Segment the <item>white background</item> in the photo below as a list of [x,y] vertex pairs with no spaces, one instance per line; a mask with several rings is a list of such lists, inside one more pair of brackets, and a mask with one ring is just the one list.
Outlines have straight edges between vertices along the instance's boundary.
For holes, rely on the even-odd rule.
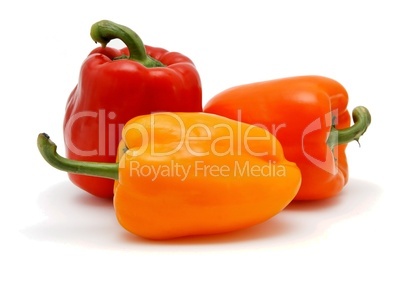
[[[402,234],[400,230],[402,213],[400,106],[402,76],[401,9],[397,1],[384,0],[378,1],[211,1],[194,2],[188,1],[84,1],[72,2],[14,0],[0,4],[1,44],[1,158],[3,166],[1,187],[0,284],[301,284],[364,284],[369,281],[378,284],[401,284],[400,263]],[[210,237],[190,238],[164,242],[152,242],[140,239],[128,233],[116,222],[112,202],[95,198],[72,185],[65,174],[52,168],[44,162],[36,148],[37,133],[46,131],[59,146],[59,152],[63,153],[62,121],[67,98],[78,79],[79,68],[89,52],[97,46],[89,37],[90,26],[100,19],[107,19],[129,26],[138,33],[146,44],[181,52],[192,58],[198,68],[203,83],[204,103],[215,94],[234,85],[289,76],[315,74],[334,78],[346,87],[350,96],[350,110],[357,105],[365,105],[372,113],[373,123],[361,140],[361,148],[356,142],[349,145],[350,182],[338,197],[325,201],[293,204],[269,221],[245,231]]]

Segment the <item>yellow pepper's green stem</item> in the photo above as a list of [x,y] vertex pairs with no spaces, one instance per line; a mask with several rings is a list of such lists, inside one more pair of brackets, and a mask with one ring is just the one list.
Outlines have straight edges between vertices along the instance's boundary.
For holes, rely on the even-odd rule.
[[333,127],[328,138],[327,143],[330,148],[332,148],[337,145],[346,144],[352,141],[358,141],[361,136],[365,133],[371,122],[371,116],[367,108],[363,107],[364,106],[360,106],[353,109],[352,116],[354,123],[351,127],[344,129],[339,130]]
[[112,39],[119,39],[123,41],[128,48],[130,54],[128,59],[136,61],[142,64],[147,67],[159,67],[164,66],[161,62],[147,55],[144,44],[139,36],[133,31],[127,27],[122,25],[117,24],[111,21],[106,20],[102,20],[92,25],[90,34],[93,40],[100,43],[104,48]]
[[51,141],[48,135],[44,133],[38,135],[37,141],[37,145],[40,152],[44,159],[52,166],[57,169],[71,173],[81,174],[85,175],[94,176],[118,180],[118,163],[109,163],[91,162],[87,162],[72,160],[62,157],[57,153],[57,145]]

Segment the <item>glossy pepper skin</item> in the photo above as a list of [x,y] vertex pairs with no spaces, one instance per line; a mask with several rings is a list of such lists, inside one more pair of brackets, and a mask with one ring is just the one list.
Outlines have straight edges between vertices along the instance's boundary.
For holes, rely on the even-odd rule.
[[[61,170],[84,173],[88,175],[102,175],[116,180],[115,185],[114,205],[118,221],[128,231],[144,238],[160,240],[188,236],[224,233],[249,227],[265,221],[278,213],[290,203],[298,191],[301,181],[300,171],[295,164],[286,160],[279,142],[274,136],[264,129],[212,114],[200,113],[159,113],[137,117],[129,121],[124,128],[119,150],[118,164],[83,163],[57,157],[55,145],[42,133],[38,138],[38,146],[44,158],[52,165]],[[115,167],[114,171],[107,167]]]
[[353,115],[356,124],[350,128],[350,115],[347,109],[348,95],[344,87],[334,79],[318,76],[301,76],[246,84],[227,89],[211,98],[204,108],[204,112],[217,114],[251,124],[256,124],[269,130],[278,138],[282,145],[287,159],[296,163],[302,172],[302,184],[295,200],[313,200],[331,197],[340,192],[348,180],[348,166],[345,151],[348,142],[358,139],[365,132],[371,121],[370,113],[363,107],[354,108]]
[[[76,160],[100,162],[115,162],[116,150],[121,137],[121,129],[128,120],[136,116],[162,111],[191,112],[197,112],[202,111],[202,93],[200,77],[193,63],[188,57],[176,52],[169,52],[165,49],[148,46],[144,46],[138,35],[128,28],[109,21],[101,21],[92,25],[91,34],[92,38],[103,46],[93,50],[82,64],[78,83],[69,97],[66,107],[66,111],[63,125],[66,150],[66,157]],[[98,197],[109,198],[113,197],[113,182],[107,179],[73,174],[69,174],[70,180],[79,187]],[[106,47],[107,42],[115,38],[120,39],[128,46],[120,50],[114,48]]]

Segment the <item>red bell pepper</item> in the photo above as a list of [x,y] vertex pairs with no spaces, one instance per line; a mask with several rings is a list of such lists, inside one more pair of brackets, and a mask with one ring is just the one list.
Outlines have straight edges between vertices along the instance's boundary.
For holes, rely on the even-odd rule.
[[[126,122],[133,117],[159,111],[180,112],[197,112],[202,111],[202,89],[199,75],[193,63],[188,57],[176,52],[170,52],[161,48],[146,46],[134,31],[124,26],[105,20],[94,24],[91,29],[91,36],[94,41],[101,43],[102,47],[94,49],[83,63],[78,83],[70,95],[67,103],[64,121],[64,135],[67,157],[74,160],[100,162],[114,162],[116,158],[116,153],[121,136],[121,130]],[[69,174],[70,180],[76,185],[94,195],[100,197],[109,198],[113,197],[113,181],[103,178],[83,176],[78,174]],[[105,46],[113,39],[121,39],[127,46],[121,50]]]

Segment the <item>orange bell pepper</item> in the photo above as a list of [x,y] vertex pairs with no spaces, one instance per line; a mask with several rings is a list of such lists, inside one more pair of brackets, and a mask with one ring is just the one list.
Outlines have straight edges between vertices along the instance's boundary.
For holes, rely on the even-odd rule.
[[299,76],[236,86],[223,91],[212,98],[204,107],[204,112],[216,114],[265,128],[275,135],[282,144],[286,158],[296,163],[302,172],[302,184],[295,200],[310,200],[327,198],[335,195],[340,192],[348,180],[348,166],[345,151],[347,143],[358,139],[367,129],[371,121],[370,113],[364,106],[357,107],[353,111],[354,126],[350,127],[350,116],[347,110],[348,98],[347,92],[341,84],[329,78],[318,76]]
[[134,118],[123,127],[122,138],[118,151],[117,164],[75,161],[58,156],[55,145],[46,134],[40,134],[38,138],[38,147],[42,155],[52,166],[65,171],[115,179],[114,205],[117,218],[121,225],[130,232],[149,239],[167,239],[186,236],[222,233],[246,228],[265,221],[278,213],[290,203],[298,191],[301,181],[300,171],[295,164],[286,160],[280,143],[271,133],[261,128],[212,114],[200,113],[158,113]]

